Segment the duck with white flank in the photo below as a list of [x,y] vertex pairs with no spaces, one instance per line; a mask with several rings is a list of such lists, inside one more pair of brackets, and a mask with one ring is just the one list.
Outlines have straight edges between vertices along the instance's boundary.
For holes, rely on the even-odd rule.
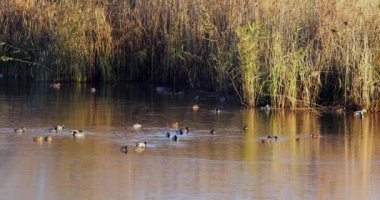
[[42,136],[36,136],[38,137],[34,137],[33,140],[35,142],[43,142],[44,141],[44,137]]
[[52,136],[46,136],[45,138],[44,136],[44,141],[51,142],[53,140]]
[[141,129],[142,125],[137,123],[133,125],[133,129],[137,130]]
[[49,132],[53,133],[57,133],[63,130],[64,129],[64,125],[58,125],[53,128],[51,128],[50,127]]
[[128,147],[126,144],[124,147],[123,145],[120,149],[121,152],[126,154],[128,151]]
[[73,137],[77,138],[81,138],[85,136],[85,135],[82,130],[70,130],[70,134],[71,133]]
[[276,136],[268,136],[264,139],[261,139],[260,142],[263,143],[270,143],[274,142],[278,140],[278,137]]
[[28,130],[24,127],[22,128],[15,128],[14,131],[16,133],[24,133]]
[[147,142],[138,142],[140,143],[136,143],[136,147],[139,148],[144,148],[145,150]]
[[356,116],[360,118],[363,118],[364,116],[367,112],[364,108],[363,110],[357,111],[354,112],[354,116]]

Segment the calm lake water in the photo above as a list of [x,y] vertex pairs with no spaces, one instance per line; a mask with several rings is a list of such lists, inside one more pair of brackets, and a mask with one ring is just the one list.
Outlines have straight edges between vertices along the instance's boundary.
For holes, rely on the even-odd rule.
[[[268,113],[262,110],[245,110],[238,106],[219,103],[216,98],[201,94],[198,111],[191,110],[194,94],[173,97],[156,94],[153,87],[128,87],[123,84],[100,86],[95,94],[90,93],[91,85],[63,85],[59,91],[51,89],[47,83],[34,83],[0,81],[0,199],[187,199],[372,199],[380,199],[380,129],[379,116],[370,114],[362,120],[349,113],[341,114],[319,114],[306,111],[273,110]],[[175,132],[167,125],[178,121],[180,127],[190,126],[191,132],[182,136],[175,142],[165,137],[166,131]],[[86,134],[85,138],[72,139],[69,129],[83,129]],[[53,142],[36,143],[32,139],[39,135],[53,135]],[[47,130],[57,124],[64,124],[67,129],[57,134],[52,134]],[[268,135],[278,135],[279,141],[263,145],[260,140]],[[146,151],[139,153],[134,151],[135,144],[140,141],[147,141]],[[28,127],[27,133],[19,134],[13,132],[14,127]],[[128,145],[130,149],[127,154],[120,153],[120,147],[124,145]],[[321,134],[321,139],[308,139],[307,134]],[[136,123],[142,124],[141,130],[135,130],[131,127]],[[222,109],[218,115],[212,110],[218,107]],[[217,132],[213,136],[209,133],[212,128]],[[247,131],[241,130],[245,123],[248,127]]]

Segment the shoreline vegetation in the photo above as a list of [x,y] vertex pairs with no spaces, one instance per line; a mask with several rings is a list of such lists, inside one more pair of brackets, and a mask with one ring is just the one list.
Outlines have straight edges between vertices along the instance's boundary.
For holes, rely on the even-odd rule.
[[269,104],[277,108],[318,108],[318,105],[334,107],[344,106],[349,109],[365,108],[378,111],[380,107],[380,0],[365,1],[343,0],[293,0],[283,1],[269,0],[255,1],[247,0],[237,1],[197,0],[105,0],[5,0],[0,2],[0,74],[36,80],[74,81],[78,82],[91,81],[146,81],[162,85],[173,85],[212,91],[225,95],[233,95],[250,108]]

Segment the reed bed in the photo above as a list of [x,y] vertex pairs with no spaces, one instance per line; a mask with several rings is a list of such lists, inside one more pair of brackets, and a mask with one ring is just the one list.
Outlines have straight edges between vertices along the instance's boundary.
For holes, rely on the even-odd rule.
[[0,2],[0,73],[13,76],[44,80],[89,81],[145,81],[182,87],[200,88],[208,90],[214,90],[224,95],[233,94],[244,104],[251,107],[270,104],[276,107],[313,107],[331,105],[344,105],[352,108],[361,107],[369,109],[379,104],[380,85],[380,0],[323,0],[319,1],[309,0],[256,0],[227,1],[209,0],[140,0],[110,0],[106,1],[88,0],[6,0]]

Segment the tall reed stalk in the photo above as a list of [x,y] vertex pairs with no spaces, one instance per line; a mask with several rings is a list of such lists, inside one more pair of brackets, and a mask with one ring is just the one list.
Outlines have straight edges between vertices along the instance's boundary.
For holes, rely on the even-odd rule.
[[285,1],[269,0],[256,1],[180,0],[109,0],[105,1],[83,0],[72,1],[66,0],[5,0],[0,2],[0,73],[13,76],[44,80],[101,81],[115,81],[119,80],[142,81],[185,87],[200,88],[238,96],[243,103],[252,107],[264,105],[268,103],[276,107],[315,107],[319,105],[342,105],[369,108],[379,103],[380,91],[380,0],[289,0]]

